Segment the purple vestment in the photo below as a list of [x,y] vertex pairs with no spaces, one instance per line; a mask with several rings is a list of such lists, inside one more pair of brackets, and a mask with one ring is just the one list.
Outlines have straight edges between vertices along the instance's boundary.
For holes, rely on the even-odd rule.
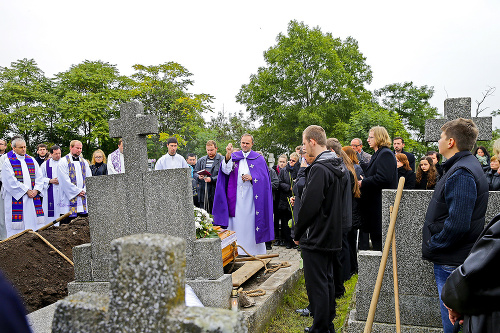
[[[253,192],[253,196],[255,208],[255,237],[256,243],[260,243],[270,241],[274,239],[273,213],[272,192],[268,167],[263,157],[254,151],[250,151],[247,161],[252,178]],[[229,216],[234,217],[237,195],[237,182],[239,162],[244,158],[242,151],[232,153],[231,158],[234,164],[230,176],[220,171],[217,181],[213,207],[214,224],[227,227]]]

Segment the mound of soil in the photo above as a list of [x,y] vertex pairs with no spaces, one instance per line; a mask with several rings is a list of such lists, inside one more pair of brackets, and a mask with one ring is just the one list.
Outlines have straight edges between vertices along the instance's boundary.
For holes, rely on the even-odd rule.
[[[30,233],[25,233],[19,237],[0,243],[0,269],[16,288],[24,301],[28,312],[34,311],[51,304],[67,296],[67,283],[74,280],[74,269],[72,265],[40,239],[37,235]],[[68,224],[49,228],[38,233],[72,261],[72,247],[90,242],[90,234],[88,218],[77,218]]]

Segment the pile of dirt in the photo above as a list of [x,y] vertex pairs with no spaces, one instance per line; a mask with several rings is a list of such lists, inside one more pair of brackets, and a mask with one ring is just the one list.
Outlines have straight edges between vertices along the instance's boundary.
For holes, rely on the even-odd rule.
[[[25,233],[19,237],[0,243],[0,269],[16,288],[24,301],[28,312],[34,311],[51,304],[67,296],[67,283],[74,280],[74,269],[72,265],[40,239],[37,235],[30,233]],[[90,234],[88,218],[76,218],[70,224],[49,228],[38,233],[72,261],[72,247],[90,242]]]

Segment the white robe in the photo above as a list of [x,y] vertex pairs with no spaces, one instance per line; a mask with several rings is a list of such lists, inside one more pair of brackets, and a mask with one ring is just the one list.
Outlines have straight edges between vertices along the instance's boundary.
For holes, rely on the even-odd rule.
[[116,174],[125,172],[124,155],[123,153],[119,153],[120,155],[120,162],[121,170],[120,172],[116,171],[112,163],[111,156],[111,154],[108,155],[107,163],[107,167],[108,175]]
[[[54,216],[50,217],[48,216],[49,210],[48,212],[49,204],[48,191],[50,178],[48,178],[47,169],[47,164],[50,160],[50,166],[52,170],[52,178],[58,178],[58,169],[59,165],[62,161],[62,158],[55,162],[52,158],[42,163],[40,168],[43,178],[43,189],[42,194],[43,198],[43,208],[46,219],[46,223],[50,223],[56,219],[61,215],[66,213],[70,210],[64,203],[60,184],[53,184],[53,202],[50,204],[54,205]],[[60,225],[58,223],[54,225]]]
[[186,161],[181,155],[177,154],[176,153],[173,157],[167,153],[159,159],[155,165],[155,170],[173,169],[180,168],[189,168],[189,166]]
[[[70,211],[70,200],[77,197],[77,213],[83,213],[84,209],[82,201],[82,197],[77,196],[82,190],[86,192],[86,187],[83,186],[83,180],[81,166],[79,161],[76,162],[72,160],[71,154],[69,154],[63,157],[62,157],[59,163],[58,178],[62,193],[62,203],[63,209],[68,209],[65,211]],[[69,177],[69,170],[67,161],[66,156],[69,156],[71,161],[75,168],[76,180],[76,185],[72,184]],[[79,159],[84,161],[86,168],[86,177],[91,177],[92,175],[87,159],[86,161],[81,155]]]
[[[5,224],[5,215],[4,200],[2,195],[0,195],[0,240],[7,238],[7,232]],[[0,181],[1,179],[1,172],[4,163],[7,158],[7,153],[5,153],[0,156]]]
[[[21,162],[21,166],[23,175],[23,182],[19,182],[16,178],[10,161],[8,158],[4,161],[2,169],[2,196],[4,200],[5,216],[5,224],[7,232],[7,237],[14,235],[27,229],[31,229],[35,231],[46,224],[44,217],[37,218],[36,212],[33,199],[28,197],[26,192],[33,189],[42,192],[43,188],[43,178],[37,162],[32,158],[35,169],[35,185],[32,189],[30,175],[25,160],[25,156],[21,156],[16,154],[17,158]],[[17,200],[23,199],[23,219],[24,225],[19,229],[12,229],[12,200],[13,196]]]
[[[255,236],[255,209],[253,193],[253,184],[249,181],[242,182],[244,181],[240,178],[244,174],[250,174],[250,173],[246,157],[249,153],[242,153],[245,157],[244,159],[240,160],[238,170],[235,213],[235,217],[229,217],[228,222],[228,229],[236,232],[237,244],[242,246],[249,254],[254,255],[266,254],[266,247],[265,243],[256,243]],[[226,165],[225,159],[223,159],[221,169],[225,174],[229,175],[233,166],[233,161],[230,159]],[[246,255],[246,253],[239,248],[239,255]]]

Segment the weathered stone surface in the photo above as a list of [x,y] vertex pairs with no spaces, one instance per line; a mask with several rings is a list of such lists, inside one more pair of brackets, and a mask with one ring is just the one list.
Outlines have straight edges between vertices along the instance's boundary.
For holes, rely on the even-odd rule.
[[186,241],[181,238],[158,234],[140,234],[123,237],[113,241],[111,245],[111,253],[110,296],[81,292],[69,296],[58,304],[53,319],[53,331],[66,333],[95,332],[215,332],[239,333],[247,332],[247,327],[242,313],[228,310],[212,308],[185,308],[185,270],[186,260],[185,251]]
[[193,290],[203,304],[204,306],[220,308],[226,309],[229,308],[229,300],[232,288],[232,278],[231,274],[224,274],[217,279],[189,279],[185,282],[194,289]]
[[52,326],[52,333],[90,333],[103,332],[107,331],[107,309],[109,301],[109,297],[97,294],[83,292],[79,292],[66,298],[57,303]]
[[471,97],[463,97],[461,98],[449,98],[444,101],[444,119],[427,119],[425,125],[425,132],[424,139],[428,142],[436,142],[439,140],[441,132],[441,128],[447,121],[457,119],[457,118],[472,119],[478,128],[479,130],[478,140],[492,140],[492,117],[471,117]]
[[77,246],[72,249],[72,254],[74,265],[74,270],[75,280],[80,281],[92,281],[92,271],[91,264],[92,256],[91,249],[91,245],[92,244],[88,243]]

